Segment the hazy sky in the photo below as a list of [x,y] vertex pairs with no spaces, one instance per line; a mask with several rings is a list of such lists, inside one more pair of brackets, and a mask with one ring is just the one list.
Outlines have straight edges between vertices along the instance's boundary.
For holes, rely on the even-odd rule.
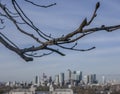
[[[105,31],[98,32],[83,38],[78,42],[79,44],[79,48],[88,48],[94,46],[97,48],[91,51],[85,52],[64,51],[66,54],[65,58],[56,54],[51,55],[40,58],[35,58],[33,62],[26,62],[13,52],[4,47],[1,43],[0,45],[0,81],[7,81],[20,80],[18,81],[25,80],[32,80],[35,75],[42,75],[43,72],[47,74],[48,75],[53,75],[57,74],[61,72],[65,72],[67,69],[71,69],[72,71],[77,70],[83,71],[83,73],[87,74],[91,73],[102,74],[120,74],[120,30],[119,30],[109,33]],[[101,5],[99,10],[97,11],[98,15],[95,19],[93,23],[92,22],[91,27],[97,26],[101,26],[102,24],[109,25],[115,25],[120,24],[120,0],[33,0],[37,3],[42,4],[48,4],[56,2],[58,4],[55,6],[51,7],[47,9],[34,7],[34,9],[32,6],[25,3],[24,4],[22,0],[17,0],[22,6],[22,7],[29,17],[33,20],[35,24],[39,26],[40,30],[47,32],[48,34],[51,33],[55,36],[59,36],[63,34],[74,30],[79,26],[82,21],[82,19],[86,17],[89,19],[93,12],[95,5],[97,1],[100,1]],[[17,37],[18,33],[15,28],[10,25],[12,24],[8,24],[4,32],[6,35],[8,31],[8,29],[12,36],[8,35],[13,40],[23,47],[23,44],[27,46],[32,44],[30,40],[29,39],[22,36]],[[10,3],[9,0],[4,0],[2,1],[7,1],[7,5],[11,4]],[[18,40],[14,39],[18,37]],[[27,42],[28,44],[25,43]]]

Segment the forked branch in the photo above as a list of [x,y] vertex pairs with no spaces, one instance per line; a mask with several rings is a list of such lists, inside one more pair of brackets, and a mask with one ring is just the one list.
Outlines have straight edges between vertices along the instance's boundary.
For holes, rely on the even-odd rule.
[[[16,53],[23,59],[26,61],[33,61],[33,58],[36,57],[40,57],[52,54],[52,53],[56,53],[62,56],[66,56],[65,55],[61,50],[62,49],[78,51],[88,51],[96,48],[94,46],[90,48],[86,49],[79,49],[77,48],[78,44],[77,41],[86,36],[98,31],[105,30],[105,31],[110,32],[120,29],[120,25],[108,26],[102,25],[99,27],[87,28],[86,30],[86,27],[91,25],[91,24],[97,16],[97,10],[99,9],[100,5],[100,4],[98,1],[96,4],[95,9],[93,12],[93,14],[89,20],[86,18],[82,21],[79,27],[74,31],[62,36],[55,38],[51,36],[53,34],[48,35],[43,32],[45,31],[41,31],[27,15],[17,1],[18,0],[11,0],[12,8],[14,9],[10,10],[9,7],[4,4],[0,3],[0,24],[3,26],[0,26],[0,39],[0,43],[10,50]],[[4,34],[4,32],[1,32],[2,31],[4,30],[5,26],[4,20],[8,19],[11,23],[12,21],[13,26],[15,26],[17,30],[25,36],[28,36],[39,44],[38,46],[32,45],[29,47],[20,48],[17,44],[12,41],[11,40],[9,37]],[[22,0],[25,2],[32,5],[43,8],[48,8],[55,5],[57,4],[55,3],[48,5],[40,5],[32,1],[28,0]],[[26,26],[30,28],[34,33],[31,33],[26,29],[22,27]],[[65,46],[66,44],[70,44],[72,46]],[[40,51],[46,51],[42,53]]]

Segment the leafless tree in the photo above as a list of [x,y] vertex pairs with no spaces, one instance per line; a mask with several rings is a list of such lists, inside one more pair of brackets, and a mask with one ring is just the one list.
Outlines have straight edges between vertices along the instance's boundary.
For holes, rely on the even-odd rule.
[[[95,32],[99,31],[104,30],[108,32],[111,32],[115,30],[120,29],[120,25],[109,26],[101,25],[100,27],[88,28],[86,30],[86,26],[87,27],[92,23],[94,19],[97,15],[97,13],[96,13],[100,6],[100,4],[101,3],[97,2],[92,16],[88,21],[87,18],[83,19],[83,20],[80,25],[77,29],[67,34],[65,34],[56,38],[53,37],[52,34],[48,35],[43,32],[45,31],[42,31],[35,25],[34,24],[32,20],[31,20],[20,6],[17,0],[8,0],[11,2],[12,8],[13,9],[11,9],[1,2],[0,3],[0,31],[0,43],[4,45],[5,47],[19,55],[20,57],[26,61],[33,61],[33,58],[36,57],[41,57],[43,56],[52,54],[54,52],[61,55],[61,56],[65,56],[65,54],[61,51],[59,50],[64,49],[78,51],[88,51],[93,49],[96,47],[92,47],[88,49],[77,49],[76,46],[78,46],[77,42],[75,41],[79,40],[84,37]],[[17,30],[25,36],[27,36],[36,41],[39,45],[40,46],[33,45],[30,47],[20,48],[15,42],[11,41],[11,39],[3,33],[1,31],[5,29],[5,25],[6,25],[4,21],[6,19],[11,22],[15,26]],[[52,7],[56,5],[56,3],[55,3],[48,5],[41,5],[37,4],[32,0],[22,0],[25,2],[32,5],[33,6],[35,6],[43,8],[47,8]],[[35,33],[31,33],[29,32],[24,28],[21,27],[24,26],[22,27],[26,26],[29,27]],[[41,50],[42,51],[44,50],[48,53],[43,53],[40,55],[39,55]],[[73,46],[69,47],[65,46],[65,44],[70,44]],[[74,36],[78,35],[77,36],[77,37]],[[54,47],[55,46],[57,47]]]

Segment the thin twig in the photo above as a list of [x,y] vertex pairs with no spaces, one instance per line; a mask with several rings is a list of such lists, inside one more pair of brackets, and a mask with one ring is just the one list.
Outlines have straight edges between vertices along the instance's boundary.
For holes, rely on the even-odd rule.
[[53,6],[57,4],[55,3],[51,4],[44,6],[46,5],[41,5],[37,4],[32,1],[28,0],[24,0],[27,2],[31,3],[31,4],[36,6],[39,7],[47,8]]

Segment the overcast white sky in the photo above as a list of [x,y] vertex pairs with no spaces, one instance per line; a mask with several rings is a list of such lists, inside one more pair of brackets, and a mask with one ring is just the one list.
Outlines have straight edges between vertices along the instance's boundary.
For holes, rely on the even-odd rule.
[[[120,74],[120,30],[118,30],[110,33],[108,33],[104,31],[98,32],[83,38],[78,42],[80,46],[78,47],[81,48],[86,48],[94,46],[98,47],[97,48],[91,51],[85,52],[81,52],[65,51],[66,55],[65,57],[61,57],[61,56],[55,54],[48,56],[40,58],[35,58],[33,62],[26,62],[13,52],[10,51],[1,44],[0,45],[0,81],[7,81],[20,80],[18,81],[24,80],[24,81],[28,80],[32,80],[35,75],[42,75],[43,72],[49,75],[54,75],[60,72],[64,72],[68,69],[75,70],[79,70],[86,74],[90,73],[103,74]],[[95,5],[97,1],[100,1],[101,5],[100,9],[98,11],[98,15],[97,17],[91,25],[91,27],[97,26],[101,26],[102,24],[109,25],[115,25],[120,24],[120,0],[35,0],[36,3],[43,4],[47,4],[56,2],[58,4],[57,5],[47,9],[39,8],[36,7],[34,8],[29,5],[25,3],[24,4],[22,0],[16,0],[19,1],[22,6],[27,13],[34,22],[36,24],[40,27],[41,30],[47,32],[48,34],[51,33],[55,36],[59,36],[65,33],[75,30],[80,24],[83,18],[87,17],[89,19],[94,9]],[[16,29],[9,24],[6,27],[6,31],[3,32],[11,32],[11,39],[15,41],[19,41],[17,45],[21,45],[22,48],[24,44],[27,46],[31,44],[30,40],[24,37],[18,37],[18,33],[15,33]],[[4,0],[7,1],[7,5],[11,4],[8,0]],[[18,40],[16,39],[14,38],[18,38]],[[27,42],[28,44],[25,43]]]

